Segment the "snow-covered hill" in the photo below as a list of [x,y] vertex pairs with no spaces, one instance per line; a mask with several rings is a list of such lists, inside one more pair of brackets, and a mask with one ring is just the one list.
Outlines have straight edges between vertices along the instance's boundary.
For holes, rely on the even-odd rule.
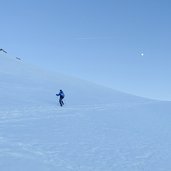
[[[100,171],[167,171],[171,170],[171,166],[170,162],[171,156],[171,137],[170,132],[171,128],[170,124],[171,120],[171,103],[151,100],[131,95],[116,91],[85,81],[55,73],[50,73],[46,71],[24,63],[23,61],[12,58],[6,54],[0,53],[0,95],[1,99],[0,104],[0,171]],[[65,106],[61,108],[55,95],[62,88],[66,95],[65,102]]]

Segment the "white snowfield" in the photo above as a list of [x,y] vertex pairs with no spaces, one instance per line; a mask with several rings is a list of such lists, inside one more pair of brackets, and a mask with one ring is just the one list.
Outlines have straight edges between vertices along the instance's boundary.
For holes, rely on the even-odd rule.
[[[53,74],[26,64],[21,60],[10,57],[2,52],[0,52],[0,149],[0,171],[171,171],[171,102],[165,102],[147,99],[131,95],[116,91],[88,82],[59,74]],[[66,96],[64,101],[65,107],[60,107],[58,103],[58,99],[55,95],[62,88]]]

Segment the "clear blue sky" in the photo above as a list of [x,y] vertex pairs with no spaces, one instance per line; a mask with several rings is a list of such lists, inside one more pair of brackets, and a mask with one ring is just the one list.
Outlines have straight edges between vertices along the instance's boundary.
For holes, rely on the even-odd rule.
[[[0,48],[4,48],[10,54],[21,58],[26,61],[43,67],[52,70],[79,77],[105,85],[109,87],[141,96],[162,99],[171,100],[171,9],[171,1],[167,0],[41,0],[0,0],[0,4],[1,8],[0,13],[1,18],[0,33]],[[143,57],[140,53],[144,53]]]

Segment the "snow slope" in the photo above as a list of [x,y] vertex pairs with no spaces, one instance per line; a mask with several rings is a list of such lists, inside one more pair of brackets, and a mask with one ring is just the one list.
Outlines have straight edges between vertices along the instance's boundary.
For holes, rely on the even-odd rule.
[[[170,124],[171,120],[171,103],[151,100],[131,95],[116,91],[88,82],[59,74],[50,73],[32,66],[26,64],[22,61],[12,58],[5,54],[0,53],[0,95],[1,99],[0,104],[0,171],[115,171],[167,171],[171,170],[171,166],[170,162],[171,156],[171,137],[170,132],[171,128]],[[65,101],[65,105],[62,109],[58,104],[58,100],[55,94],[58,93],[59,89],[63,89],[66,95]]]

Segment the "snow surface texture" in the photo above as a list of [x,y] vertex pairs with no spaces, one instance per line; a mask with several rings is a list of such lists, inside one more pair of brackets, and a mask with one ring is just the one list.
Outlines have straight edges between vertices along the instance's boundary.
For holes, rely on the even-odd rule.
[[[22,61],[7,56],[7,54],[0,53],[0,95],[1,99],[0,104],[0,170],[3,171],[171,171],[171,133],[170,135],[171,127],[171,103],[152,100],[138,97],[112,90],[81,80],[59,74],[52,74],[32,66],[27,65]],[[64,102],[66,106],[60,107],[58,103],[58,97],[54,96],[62,88],[66,95]]]

